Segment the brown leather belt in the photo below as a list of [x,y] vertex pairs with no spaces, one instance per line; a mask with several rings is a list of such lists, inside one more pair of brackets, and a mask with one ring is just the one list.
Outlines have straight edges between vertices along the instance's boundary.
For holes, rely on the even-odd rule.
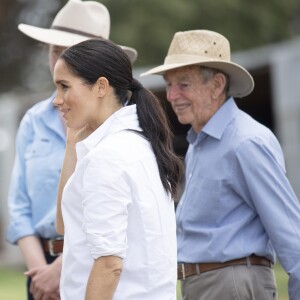
[[64,244],[63,238],[57,238],[53,239],[41,239],[42,246],[44,251],[48,253],[52,256],[56,256],[60,255],[63,251],[63,242]]
[[264,257],[257,256],[255,255],[251,255],[250,257],[232,260],[222,263],[184,263],[178,264],[177,273],[178,280],[179,279],[184,279],[187,277],[203,273],[214,270],[219,269],[230,266],[243,265],[254,265],[272,267],[272,263],[267,259]]

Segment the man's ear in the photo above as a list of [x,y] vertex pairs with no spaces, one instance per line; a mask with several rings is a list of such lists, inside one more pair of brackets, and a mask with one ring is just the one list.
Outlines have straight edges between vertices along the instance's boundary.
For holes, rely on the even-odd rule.
[[106,77],[99,77],[96,83],[96,90],[98,94],[99,97],[103,97],[108,93],[109,87],[109,82]]
[[213,98],[216,99],[220,97],[220,96],[224,91],[226,83],[226,79],[225,75],[221,73],[218,73],[214,75],[213,82]]

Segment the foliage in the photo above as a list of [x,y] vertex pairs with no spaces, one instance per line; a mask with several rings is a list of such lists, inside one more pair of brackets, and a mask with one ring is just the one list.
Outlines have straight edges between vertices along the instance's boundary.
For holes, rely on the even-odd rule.
[[[276,42],[293,37],[300,32],[300,4],[298,0],[270,0],[266,1],[256,0],[249,1],[243,0],[216,0],[212,1],[196,0],[104,0],[100,1],[109,9],[111,16],[111,39],[117,43],[134,47],[139,51],[139,58],[134,66],[143,66],[162,63],[173,35],[177,31],[196,29],[209,29],[222,33],[230,40],[232,51],[236,51]],[[17,86],[29,88],[31,82],[37,81],[33,88],[38,88],[43,81],[51,81],[46,61],[42,66],[39,59],[40,51],[36,42],[17,31],[17,24],[22,23],[49,28],[56,13],[67,1],[63,0],[33,0],[29,1],[21,0],[0,0],[0,71],[2,75],[0,83],[0,91],[7,91]],[[41,67],[48,77],[42,76]]]
[[101,1],[107,6],[111,14],[112,23],[111,30],[111,39],[119,43],[135,47],[141,55],[136,65],[156,64],[162,62],[174,33],[180,31],[195,29],[207,29],[216,31],[224,35],[230,40],[233,51],[241,50],[279,41],[289,38],[297,33],[296,23],[297,15],[300,6],[298,0],[271,0],[267,1],[255,0],[250,1],[242,0],[216,0],[212,1],[196,0],[142,0],[120,0],[116,1],[105,0]]

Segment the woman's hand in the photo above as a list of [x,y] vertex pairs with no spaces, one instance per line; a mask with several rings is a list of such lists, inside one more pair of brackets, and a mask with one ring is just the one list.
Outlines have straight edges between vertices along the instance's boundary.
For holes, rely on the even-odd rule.
[[79,129],[69,128],[67,128],[67,143],[71,145],[75,145],[76,143],[81,141],[88,137],[94,130],[87,124],[86,125]]

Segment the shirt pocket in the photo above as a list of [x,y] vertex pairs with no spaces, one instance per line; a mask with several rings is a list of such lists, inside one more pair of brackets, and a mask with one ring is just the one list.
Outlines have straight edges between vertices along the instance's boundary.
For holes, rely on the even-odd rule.
[[189,192],[185,201],[189,202],[189,209],[188,214],[192,221],[208,223],[215,223],[220,213],[221,208],[220,204],[221,202],[222,180],[215,180],[202,177],[198,177],[196,182],[190,184],[189,188]]
[[40,138],[42,139],[35,139],[32,144],[28,147],[26,152],[25,155],[25,159],[28,160],[35,158],[44,157],[48,155],[51,151],[51,144],[50,140],[45,138]]

